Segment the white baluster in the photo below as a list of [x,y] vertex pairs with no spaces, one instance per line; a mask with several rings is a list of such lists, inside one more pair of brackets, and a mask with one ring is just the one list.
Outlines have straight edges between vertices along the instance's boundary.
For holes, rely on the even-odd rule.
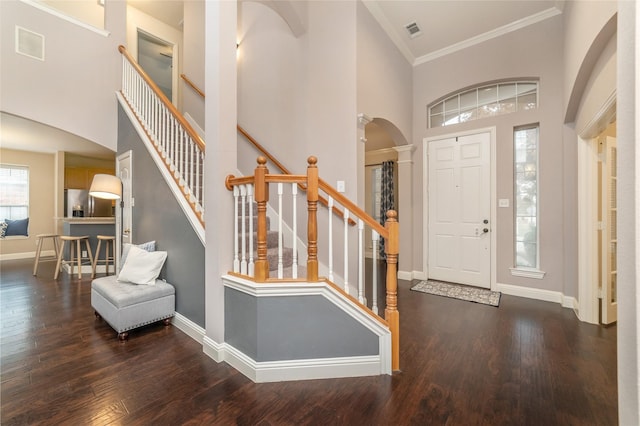
[[332,214],[334,202],[333,198],[329,196],[328,201],[328,210],[329,214],[328,219],[328,229],[329,227],[328,237],[329,259],[328,258],[329,266],[328,264],[329,270],[329,281],[334,282],[333,267],[333,246],[332,242],[333,238],[332,239],[333,234],[332,225],[333,214]]
[[253,219],[253,190],[254,188],[252,184],[247,184],[247,190],[249,209],[249,254],[248,275],[254,277],[254,255],[253,257],[254,249],[254,242]]
[[373,266],[372,275],[373,279],[372,284],[372,311],[376,314],[378,314],[377,295],[377,278],[378,280],[377,260],[379,241],[379,235],[376,230],[372,230],[372,243],[373,247],[372,260]]
[[364,223],[362,219],[359,219],[358,222],[358,300],[360,303],[364,303],[364,258],[363,241]]
[[349,264],[348,253],[349,253],[348,246],[348,225],[350,212],[346,207],[344,210],[344,290],[349,294],[348,277]]
[[297,191],[298,187],[296,183],[293,183],[291,187],[292,197],[293,223],[293,236],[292,247],[293,252],[292,275],[292,279],[298,279],[298,273],[297,244]]
[[233,271],[237,273],[240,272],[240,267],[238,255],[238,237],[239,239],[238,230],[238,219],[239,221],[238,212],[238,203],[239,191],[238,186],[234,186],[233,192],[234,198],[234,250]]
[[240,266],[241,274],[247,275],[246,243],[246,213],[246,185],[240,185],[241,202],[241,227],[242,225],[241,234],[241,262]]
[[278,183],[277,189],[278,197],[278,280],[283,278],[283,244],[282,228],[283,220],[282,209],[283,187],[283,183]]

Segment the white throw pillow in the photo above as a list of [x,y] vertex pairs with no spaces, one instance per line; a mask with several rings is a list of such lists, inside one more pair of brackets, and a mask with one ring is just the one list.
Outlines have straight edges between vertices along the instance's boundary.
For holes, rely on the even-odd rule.
[[148,252],[135,246],[131,246],[128,255],[119,275],[117,280],[123,282],[127,282],[135,284],[154,285],[157,278],[163,266],[167,256],[167,251],[160,251]]
[[[130,249],[134,245],[129,243],[124,243],[121,254],[119,270],[120,272],[126,260],[127,256]],[[139,248],[143,249],[149,252],[155,252],[156,241],[154,240],[140,244],[136,244],[135,246]]]

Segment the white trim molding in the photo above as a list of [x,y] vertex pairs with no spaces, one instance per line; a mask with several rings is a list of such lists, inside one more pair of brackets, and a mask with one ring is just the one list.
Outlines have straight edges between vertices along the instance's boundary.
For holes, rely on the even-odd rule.
[[520,277],[536,279],[543,279],[546,273],[547,272],[537,269],[533,268],[513,267],[509,268],[512,276],[516,276]]
[[110,31],[98,28],[92,25],[86,23],[68,15],[61,12],[45,4],[32,0],[19,0],[23,3],[38,9],[44,12],[57,17],[80,27],[91,31],[100,35],[104,37],[108,37],[110,35]]
[[176,312],[172,320],[172,324],[177,328],[186,334],[194,340],[199,343],[204,345],[204,338],[206,334],[206,330],[184,316]]
[[495,287],[496,290],[508,295],[556,303],[560,304],[564,307],[576,310],[578,306],[577,300],[571,296],[567,296],[560,292],[556,291],[533,288],[506,284],[497,283]]
[[376,355],[372,356],[348,357],[315,359],[290,360],[261,362],[255,361],[230,345],[225,345],[225,361],[253,381],[257,383],[334,378],[355,377],[380,375],[380,356]]
[[507,24],[454,44],[419,57],[412,62],[413,66],[417,66],[456,52],[507,34],[556,16],[562,13],[562,10],[556,7],[552,7],[545,10]]

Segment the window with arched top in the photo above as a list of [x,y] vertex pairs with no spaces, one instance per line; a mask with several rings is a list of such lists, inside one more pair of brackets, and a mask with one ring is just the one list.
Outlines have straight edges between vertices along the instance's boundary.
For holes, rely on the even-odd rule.
[[475,87],[463,89],[431,104],[427,107],[428,121],[428,127],[431,128],[461,123],[487,117],[534,109],[538,107],[538,81],[530,79],[514,81],[504,81],[488,84],[484,83]]

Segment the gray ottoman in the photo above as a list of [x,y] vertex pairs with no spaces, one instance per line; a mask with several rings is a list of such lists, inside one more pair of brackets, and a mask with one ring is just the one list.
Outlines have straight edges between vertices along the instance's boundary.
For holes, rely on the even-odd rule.
[[128,336],[128,331],[141,326],[164,320],[165,325],[169,325],[171,317],[175,315],[175,290],[173,286],[161,280],[156,280],[155,285],[139,285],[116,281],[116,276],[112,275],[99,278],[92,281],[91,304],[95,311],[97,317],[102,317],[118,334],[119,340],[126,340]]

